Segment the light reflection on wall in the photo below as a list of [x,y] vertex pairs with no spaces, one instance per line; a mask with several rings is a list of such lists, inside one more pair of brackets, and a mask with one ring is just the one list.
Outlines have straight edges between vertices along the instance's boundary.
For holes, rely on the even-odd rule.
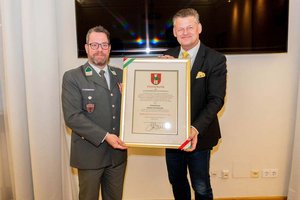
[[266,5],[265,0],[257,0],[257,3],[255,8],[254,8],[256,12],[255,15],[257,21],[257,25],[260,26],[262,26],[265,22],[265,17],[266,17],[265,15],[266,11],[265,13]]
[[252,0],[244,0],[243,2],[239,1],[232,1],[233,6],[232,9],[231,27],[232,26],[231,32],[230,39],[235,46],[246,46],[251,46],[252,40],[252,12],[251,14],[252,6]]
[[242,22],[242,29],[244,29],[240,32],[245,34],[242,34],[243,39],[242,37],[241,41],[245,41],[244,42],[246,46],[251,46],[252,40],[252,16],[251,12],[252,8],[252,0],[245,0],[244,4]]
[[238,31],[238,27],[239,29],[238,24],[238,5],[235,1],[234,3],[232,15],[232,35],[234,38],[237,37]]

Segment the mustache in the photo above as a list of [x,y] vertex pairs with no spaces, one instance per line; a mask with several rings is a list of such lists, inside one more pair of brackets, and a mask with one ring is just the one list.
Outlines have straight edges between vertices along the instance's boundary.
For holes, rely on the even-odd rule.
[[105,56],[105,54],[101,52],[97,52],[92,55],[94,56]]

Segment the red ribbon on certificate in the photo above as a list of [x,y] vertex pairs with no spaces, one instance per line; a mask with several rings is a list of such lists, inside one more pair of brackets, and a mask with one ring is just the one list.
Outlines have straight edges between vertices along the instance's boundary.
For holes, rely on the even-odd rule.
[[191,145],[191,141],[192,140],[188,139],[184,141],[178,149],[183,150],[189,148]]

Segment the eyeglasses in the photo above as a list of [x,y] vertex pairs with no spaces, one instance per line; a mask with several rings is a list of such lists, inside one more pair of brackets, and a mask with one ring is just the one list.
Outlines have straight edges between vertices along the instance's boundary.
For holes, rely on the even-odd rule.
[[100,47],[104,50],[107,50],[109,48],[110,44],[108,43],[98,43],[95,42],[87,44],[89,45],[91,49],[96,50]]

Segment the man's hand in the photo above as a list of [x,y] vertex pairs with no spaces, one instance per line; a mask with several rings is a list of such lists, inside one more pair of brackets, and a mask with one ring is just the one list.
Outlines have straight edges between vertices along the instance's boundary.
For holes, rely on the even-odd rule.
[[111,145],[114,149],[119,149],[123,150],[127,149],[127,147],[123,141],[117,136],[113,134],[109,133],[107,134],[105,139],[107,143]]
[[186,149],[184,149],[184,151],[189,152],[191,152],[195,150],[196,148],[197,143],[198,139],[198,133],[195,129],[191,127],[189,139],[191,142],[191,147]]
[[158,56],[158,58],[167,59],[174,59],[174,57],[169,55],[161,55],[163,56]]

